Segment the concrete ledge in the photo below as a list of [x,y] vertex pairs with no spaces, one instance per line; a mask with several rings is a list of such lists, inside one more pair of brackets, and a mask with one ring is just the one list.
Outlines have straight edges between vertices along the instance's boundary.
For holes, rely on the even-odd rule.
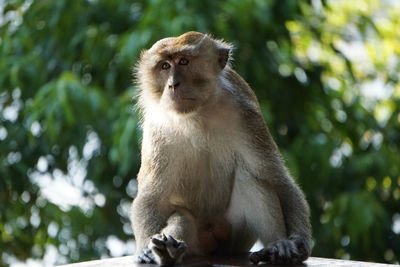
[[[245,256],[241,256],[230,258],[213,257],[207,258],[193,258],[188,260],[183,264],[178,266],[194,267],[209,266],[256,266],[251,264],[247,259],[247,255],[243,255]],[[157,266],[152,264],[134,264],[134,256],[125,256],[127,257],[112,258],[79,263],[64,265],[61,267],[152,267]],[[300,265],[285,265],[285,267],[292,266],[300,266],[304,267],[311,266],[325,267],[334,266],[344,266],[348,267],[350,266],[354,267],[358,266],[363,267],[371,266],[375,267],[384,266],[400,266],[400,265],[381,264],[377,263],[356,261],[341,260],[315,257],[310,257],[304,264]],[[259,266],[272,266],[270,265],[256,265]]]

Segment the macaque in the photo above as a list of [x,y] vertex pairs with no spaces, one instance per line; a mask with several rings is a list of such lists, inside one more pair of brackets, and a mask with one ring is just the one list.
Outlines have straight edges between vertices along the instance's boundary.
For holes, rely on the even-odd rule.
[[306,260],[311,252],[311,230],[308,205],[303,194],[288,172],[279,151],[266,126],[256,97],[249,85],[229,66],[233,45],[198,32],[189,32],[180,36],[163,39],[157,42],[148,50],[142,52],[136,70],[138,86],[138,107],[141,112],[143,133],[141,166],[138,176],[138,193],[132,204],[131,215],[132,225],[137,244],[136,260],[141,263],[155,263],[161,265],[171,265],[179,263],[188,256],[215,255],[229,256],[249,251],[256,240],[260,240],[265,248],[249,254],[250,261],[254,264],[264,262],[272,264],[297,264]]

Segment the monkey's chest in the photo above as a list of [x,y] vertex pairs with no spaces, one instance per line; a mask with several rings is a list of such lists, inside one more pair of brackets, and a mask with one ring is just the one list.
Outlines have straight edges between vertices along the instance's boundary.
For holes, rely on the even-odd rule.
[[213,153],[214,151],[183,147],[179,146],[174,148],[174,157],[168,160],[168,168],[175,171],[166,177],[170,181],[169,194],[169,202],[173,205],[185,208],[189,210],[195,215],[201,217],[214,216],[218,214],[224,214],[229,204],[233,182],[234,169],[233,162],[233,155],[225,151],[219,151],[219,153]]

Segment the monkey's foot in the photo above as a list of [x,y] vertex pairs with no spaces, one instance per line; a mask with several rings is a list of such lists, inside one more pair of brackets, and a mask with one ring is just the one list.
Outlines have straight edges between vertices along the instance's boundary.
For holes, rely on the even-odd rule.
[[159,265],[166,266],[173,265],[176,263],[180,263],[187,249],[187,246],[185,242],[178,241],[169,235],[160,234],[152,237],[149,243],[148,248],[150,251],[151,256],[149,257],[149,254],[146,254],[146,256],[151,259],[153,263],[157,263]]
[[298,264],[306,260],[310,254],[310,250],[308,242],[305,238],[298,236],[292,236],[287,240],[279,240],[269,244],[266,248],[256,252],[250,254],[250,260],[253,264],[257,264],[260,262],[265,262],[271,264]]
[[156,259],[153,254],[152,250],[148,247],[145,247],[142,251],[135,255],[135,262],[139,263],[146,264],[156,263]]

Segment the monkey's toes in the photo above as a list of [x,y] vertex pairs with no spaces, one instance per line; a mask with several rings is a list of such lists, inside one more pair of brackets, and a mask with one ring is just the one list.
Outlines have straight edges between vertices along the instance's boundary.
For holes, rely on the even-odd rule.
[[258,253],[260,252],[254,252],[250,254],[249,259],[251,262],[251,263],[256,265],[257,264],[261,261],[261,258],[259,254]]
[[150,249],[146,247],[146,248],[142,250],[139,254],[135,255],[134,261],[137,263],[146,264],[156,263],[156,261],[151,249]]

